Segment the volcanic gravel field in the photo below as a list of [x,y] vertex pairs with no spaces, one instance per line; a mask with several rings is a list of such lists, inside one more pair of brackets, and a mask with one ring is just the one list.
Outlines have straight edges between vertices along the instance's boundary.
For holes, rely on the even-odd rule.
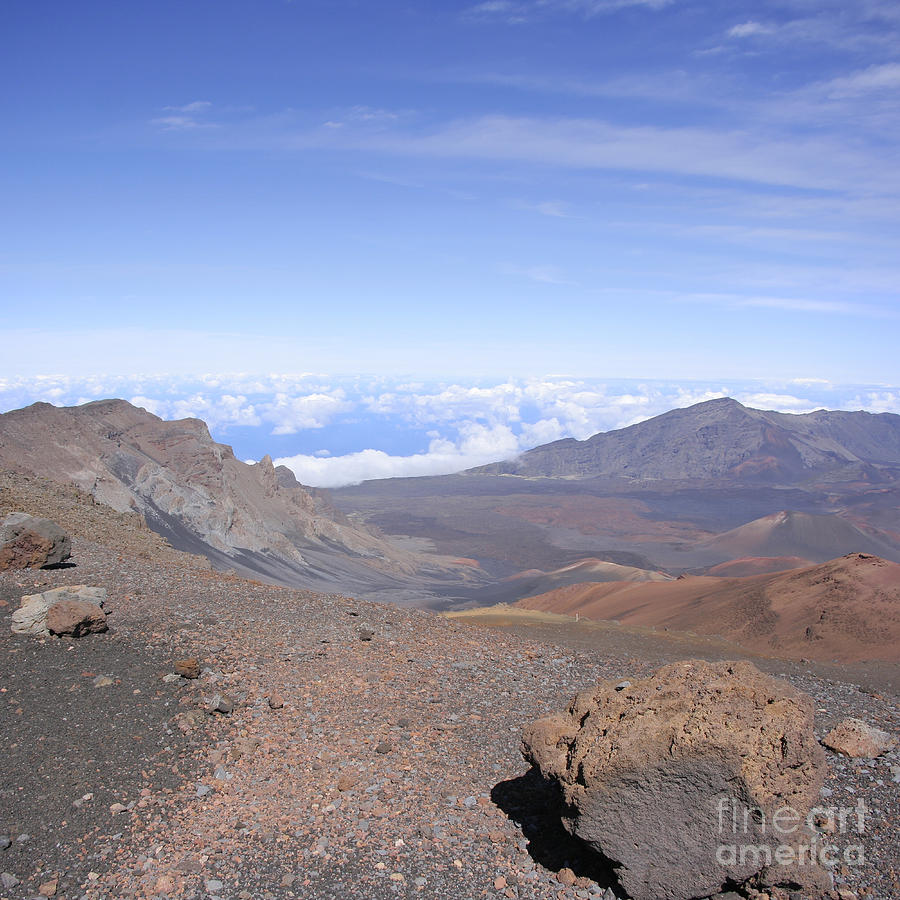
[[[1,896],[13,900],[30,897],[343,898],[613,898],[608,878],[554,822],[545,792],[523,763],[519,748],[522,724],[565,705],[574,694],[601,679],[634,678],[670,659],[680,644],[661,644],[658,654],[634,657],[632,644],[569,647],[446,620],[429,613],[265,585],[207,571],[177,554],[158,559],[75,538],[71,567],[0,574],[0,707],[0,848]],[[829,753],[825,804],[853,808],[861,797],[869,810],[864,834],[835,835],[835,845],[863,844],[865,860],[836,868],[836,886],[870,899],[900,897],[900,755],[896,750],[875,760],[848,760]],[[111,632],[72,640],[11,635],[10,616],[22,595],[65,584],[99,585],[108,589]],[[794,664],[786,676],[817,700],[819,735],[844,716],[854,716],[897,734],[900,721],[895,697],[805,672]],[[173,678],[174,661],[188,657],[199,659],[203,673],[196,679]],[[235,702],[230,714],[205,711],[216,693]]]

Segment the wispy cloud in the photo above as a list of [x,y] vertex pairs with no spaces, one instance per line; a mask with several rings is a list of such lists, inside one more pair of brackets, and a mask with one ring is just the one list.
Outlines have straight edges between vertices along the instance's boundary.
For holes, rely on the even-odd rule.
[[848,301],[800,297],[745,295],[720,293],[673,294],[672,299],[679,302],[684,301],[716,305],[734,308],[755,308],[814,314],[840,315],[878,319],[893,319],[900,318],[900,311],[868,304]]
[[900,63],[890,63],[881,65],[874,65],[846,76],[837,78],[825,83],[822,87],[829,96],[837,98],[855,97],[872,92],[887,91],[896,91],[900,86]]
[[734,38],[745,38],[754,36],[771,34],[776,30],[773,26],[764,24],[754,21],[749,21],[734,26],[727,31],[728,36]]
[[555,218],[571,218],[567,204],[557,201],[530,202],[518,201],[514,205],[519,209],[536,212],[544,216]]
[[537,93],[561,94],[578,97],[632,98],[718,105],[728,96],[728,90],[720,77],[716,79],[696,72],[676,71],[653,72],[643,71],[602,78],[581,78],[564,75],[532,72],[464,71],[456,70],[440,74],[439,79],[453,83],[490,85]]
[[202,118],[212,109],[212,103],[208,101],[194,101],[180,106],[167,106],[162,109],[167,115],[154,118],[150,122],[165,131],[186,131],[216,127],[216,123],[211,122]]
[[498,21],[511,25],[523,25],[531,19],[531,5],[527,3],[515,2],[511,0],[485,0],[485,1],[466,8],[462,14],[463,21]]
[[536,283],[552,285],[573,285],[574,283],[560,268],[554,265],[532,265],[528,266],[504,265],[501,271],[519,277],[523,277]]
[[351,146],[412,155],[514,161],[565,167],[665,173],[835,191],[863,186],[881,192],[900,191],[900,173],[872,148],[867,152],[833,135],[769,135],[755,131],[693,127],[625,126],[602,120],[579,118],[541,118],[494,115],[446,123],[429,133],[393,132],[348,139]]
[[676,0],[486,0],[464,9],[463,18],[470,21],[497,21],[511,25],[521,25],[537,19],[553,15],[576,15],[586,18],[613,13],[626,8],[641,7],[656,11],[672,4]]
[[[737,305],[747,307],[763,308],[812,313],[857,314],[863,311],[859,305],[845,302],[798,298],[772,297],[751,297],[734,301]],[[866,311],[871,314],[871,310]]]
[[208,111],[212,106],[211,101],[194,101],[181,106],[167,106],[163,108],[168,111],[186,114],[193,114]]

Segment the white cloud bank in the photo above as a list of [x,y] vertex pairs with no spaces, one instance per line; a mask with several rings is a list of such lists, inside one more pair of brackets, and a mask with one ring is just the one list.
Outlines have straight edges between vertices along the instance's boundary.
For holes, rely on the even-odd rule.
[[513,457],[526,448],[508,426],[489,427],[471,423],[462,428],[463,436],[457,443],[438,437],[432,438],[427,452],[408,456],[391,455],[372,448],[335,457],[303,454],[276,459],[275,464],[289,467],[301,483],[318,487],[337,487],[373,479],[450,474],[472,467]]
[[268,452],[294,471],[301,483],[321,487],[333,487],[375,478],[446,474],[513,457],[530,448],[563,438],[585,439],[596,433],[632,425],[669,410],[728,395],[751,407],[799,414],[821,408],[900,413],[900,388],[896,385],[838,385],[813,375],[780,382],[690,382],[584,379],[562,376],[505,379],[475,383],[460,381],[436,382],[373,376],[327,376],[307,374],[214,374],[186,378],[167,376],[120,376],[81,378],[46,376],[0,380],[0,411],[42,401],[63,407],[108,397],[123,397],[165,419],[196,417],[206,421],[215,439],[232,444],[241,456],[258,458]]

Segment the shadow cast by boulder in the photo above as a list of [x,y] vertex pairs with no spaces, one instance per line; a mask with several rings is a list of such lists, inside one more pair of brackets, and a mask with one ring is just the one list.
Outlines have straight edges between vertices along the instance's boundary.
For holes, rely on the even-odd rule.
[[603,889],[611,888],[618,897],[625,896],[618,882],[612,865],[578,838],[569,834],[562,825],[560,817],[562,801],[556,786],[544,779],[537,767],[532,767],[528,772],[516,778],[500,782],[492,788],[491,797],[496,806],[521,828],[528,841],[527,851],[536,864],[557,873],[567,867],[577,876],[589,879]]

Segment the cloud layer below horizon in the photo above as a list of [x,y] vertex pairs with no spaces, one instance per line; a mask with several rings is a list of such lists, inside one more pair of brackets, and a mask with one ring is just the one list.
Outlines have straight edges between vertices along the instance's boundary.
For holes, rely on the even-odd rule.
[[446,474],[512,457],[532,447],[563,438],[584,439],[596,433],[634,424],[674,408],[728,395],[749,406],[798,414],[821,408],[900,413],[900,385],[837,385],[817,378],[779,382],[746,381],[688,382],[637,380],[582,379],[557,376],[481,381],[464,380],[429,381],[370,376],[327,376],[312,374],[231,375],[184,376],[119,376],[80,378],[46,376],[0,379],[0,410],[6,411],[42,400],[62,407],[118,396],[165,419],[203,418],[215,439],[233,445],[239,458],[254,460],[268,454],[291,469],[304,485],[334,487],[379,478]]

